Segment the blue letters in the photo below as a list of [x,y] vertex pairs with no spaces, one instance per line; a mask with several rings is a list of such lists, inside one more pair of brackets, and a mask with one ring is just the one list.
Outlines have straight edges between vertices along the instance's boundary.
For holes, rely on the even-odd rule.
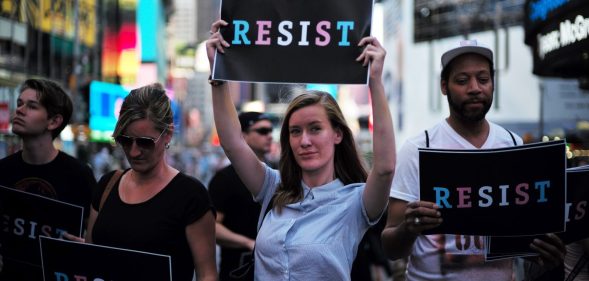
[[63,273],[59,272],[54,272],[55,276],[56,279],[54,280],[59,281],[68,281],[69,279],[67,275]]
[[545,196],[545,188],[549,188],[550,186],[550,181],[538,181],[540,182],[535,182],[535,189],[539,190],[540,193],[538,201],[537,201],[538,203],[547,202],[547,200]]
[[338,21],[337,24],[337,30],[342,30],[342,34],[341,41],[337,44],[340,46],[350,46],[350,42],[348,40],[348,31],[354,29],[354,22],[350,21]]
[[[443,187],[433,187],[433,188],[435,192],[436,204],[441,208],[452,208],[452,206],[448,203],[448,199],[450,194],[448,189]],[[443,194],[443,195],[440,194],[444,193]]]
[[242,44],[242,42],[239,38],[241,37],[243,40],[243,44],[247,45],[251,45],[251,41],[247,38],[246,34],[249,30],[249,24],[247,21],[241,20],[235,20],[233,21],[234,27],[234,37],[232,43],[238,45]]

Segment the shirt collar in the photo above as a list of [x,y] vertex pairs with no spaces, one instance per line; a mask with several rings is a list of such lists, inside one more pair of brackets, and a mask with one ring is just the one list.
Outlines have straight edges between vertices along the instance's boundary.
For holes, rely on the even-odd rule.
[[301,183],[304,193],[304,198],[306,198],[310,192],[314,195],[313,196],[324,194],[331,193],[334,191],[339,190],[337,189],[343,185],[343,184],[340,180],[336,178],[336,179],[330,182],[323,185],[311,188],[306,185],[302,180]]

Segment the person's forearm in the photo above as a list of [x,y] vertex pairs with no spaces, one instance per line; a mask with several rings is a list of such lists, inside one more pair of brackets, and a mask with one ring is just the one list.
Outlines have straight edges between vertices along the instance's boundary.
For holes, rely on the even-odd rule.
[[194,265],[197,275],[197,280],[217,280],[216,256],[215,237],[215,220],[212,211],[208,211],[204,216],[186,227],[186,238],[192,254]]
[[228,156],[231,160],[231,154],[234,148],[239,145],[239,141],[243,142],[241,134],[241,129],[236,109],[231,99],[228,82],[221,85],[212,87],[212,95],[214,119],[217,132],[222,146]]
[[213,91],[212,95],[214,119],[218,135],[223,149],[227,157],[228,157],[240,178],[252,195],[256,196],[262,187],[264,179],[265,169],[262,163],[254,152],[248,145],[243,136],[236,109],[231,99],[230,90],[230,86],[226,84],[211,87]]
[[[381,77],[371,77],[370,80],[369,85],[371,92],[372,105],[373,123],[373,150],[374,156],[373,171],[381,175],[392,177],[395,168],[396,152],[395,140],[393,127],[393,123],[387,99],[385,98],[384,88]],[[388,197],[384,198],[388,201]]]
[[215,255],[214,246],[212,250],[212,255],[210,255],[207,259],[207,261],[197,262],[199,264],[195,267],[196,271],[197,279],[195,280],[204,281],[214,281],[218,280],[218,276],[217,271],[215,260]]
[[243,235],[233,232],[223,225],[219,223],[216,223],[216,240],[217,244],[224,247],[233,248],[245,248],[252,251],[254,243],[256,242],[252,239]]
[[216,281],[218,280],[216,274],[211,274],[213,273],[206,275],[205,276],[201,275],[198,276],[200,277],[195,280],[202,281]]
[[384,251],[388,258],[394,260],[407,257],[411,254],[412,249],[418,235],[416,235],[406,230],[406,228],[402,225],[395,227],[389,227],[384,229],[381,236],[382,246]]
[[366,188],[364,192],[364,201],[369,219],[377,218],[387,206],[392,180],[394,175],[395,167],[396,151],[392,120],[387,101],[384,95],[384,88],[379,77],[371,78],[369,85],[371,90],[373,119],[373,166],[366,183]]

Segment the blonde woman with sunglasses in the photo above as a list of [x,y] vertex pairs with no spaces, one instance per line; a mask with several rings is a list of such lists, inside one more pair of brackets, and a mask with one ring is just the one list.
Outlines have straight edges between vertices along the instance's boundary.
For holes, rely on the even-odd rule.
[[206,190],[200,181],[184,174],[172,167],[166,162],[165,151],[169,145],[174,132],[173,117],[170,101],[161,85],[153,84],[132,90],[123,102],[113,136],[116,142],[123,150],[131,168],[125,171],[108,194],[101,207],[101,200],[107,184],[115,173],[111,172],[102,177],[94,194],[86,238],[86,242],[161,254],[170,255],[172,263],[172,280],[191,281],[196,270],[198,281],[216,280],[217,276],[215,261],[215,215]]

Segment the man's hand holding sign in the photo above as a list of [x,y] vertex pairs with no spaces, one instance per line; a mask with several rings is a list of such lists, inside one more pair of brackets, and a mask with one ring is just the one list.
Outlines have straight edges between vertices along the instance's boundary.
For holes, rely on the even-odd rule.
[[[458,233],[468,235],[503,236],[528,235],[565,231],[565,206],[566,202],[564,142],[556,142],[512,147],[500,149],[486,150],[459,151],[426,149],[420,150],[420,200],[435,202],[444,217],[444,224],[426,233]],[[452,169],[439,169],[444,165],[452,167]]]
[[415,234],[419,234],[424,231],[432,229],[438,227],[443,221],[438,205],[432,202],[422,201],[409,202],[405,211],[405,225],[408,230],[409,231]]

